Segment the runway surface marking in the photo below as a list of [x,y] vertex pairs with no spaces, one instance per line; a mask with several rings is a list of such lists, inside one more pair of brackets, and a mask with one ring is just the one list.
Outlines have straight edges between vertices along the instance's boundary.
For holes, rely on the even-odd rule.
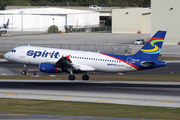
[[0,95],[1,96],[7,96],[16,95],[20,93],[14,93],[10,94]]
[[3,75],[8,75],[5,73],[0,73]]
[[117,73],[120,75],[125,75],[122,73]]
[[0,116],[17,116],[20,115],[18,116],[25,115],[29,115],[27,114],[0,114]]
[[64,96],[60,97],[56,97],[44,98],[47,99],[54,99],[63,98],[72,97],[74,96]]
[[122,100],[126,98],[119,98],[117,99],[111,99],[99,100],[95,100],[96,102],[101,101],[109,101],[118,100]]
[[166,102],[154,103],[146,103],[146,105],[159,104],[163,104],[174,103],[178,103],[175,101],[169,101],[171,102]]

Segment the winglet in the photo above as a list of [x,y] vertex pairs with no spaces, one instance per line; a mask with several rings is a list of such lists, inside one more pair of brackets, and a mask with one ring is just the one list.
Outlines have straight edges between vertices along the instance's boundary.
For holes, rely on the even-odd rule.
[[137,57],[149,59],[152,59],[157,60],[159,56],[161,49],[162,46],[165,38],[166,32],[167,31],[157,31],[155,35],[139,50],[134,56]]

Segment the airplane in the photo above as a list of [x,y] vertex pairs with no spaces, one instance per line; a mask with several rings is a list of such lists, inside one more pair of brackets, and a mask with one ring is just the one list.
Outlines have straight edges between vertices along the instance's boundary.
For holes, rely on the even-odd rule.
[[9,19],[8,19],[6,24],[4,24],[0,25],[0,31],[3,33],[7,33],[7,30],[9,26]]
[[[156,68],[159,67],[166,66],[167,64],[166,62],[158,60],[158,56],[159,56],[164,39],[165,39],[166,31],[157,31],[155,35],[135,54],[133,55],[125,55],[111,54],[98,52],[80,51],[76,50],[60,49],[42,47],[30,46],[22,46],[16,47],[12,50],[4,55],[4,58],[10,61],[19,63],[23,63],[25,67],[28,65],[39,65],[39,69],[41,72],[52,73],[59,73],[66,72],[70,73],[69,77],[67,78],[70,80],[75,80],[75,76],[74,73],[79,72],[83,72],[84,74],[82,77],[83,80],[89,80],[89,75],[88,77],[87,72],[93,71],[106,72],[126,72],[137,71]],[[26,74],[26,69],[22,71],[23,76],[24,75]]]

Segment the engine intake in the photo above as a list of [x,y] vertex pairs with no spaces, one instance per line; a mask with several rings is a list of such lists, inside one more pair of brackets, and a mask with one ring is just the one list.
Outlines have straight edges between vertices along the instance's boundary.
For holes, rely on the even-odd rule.
[[39,68],[41,72],[54,73],[59,73],[63,72],[63,69],[58,67],[59,66],[53,65],[55,64],[45,63],[41,63],[39,66]]

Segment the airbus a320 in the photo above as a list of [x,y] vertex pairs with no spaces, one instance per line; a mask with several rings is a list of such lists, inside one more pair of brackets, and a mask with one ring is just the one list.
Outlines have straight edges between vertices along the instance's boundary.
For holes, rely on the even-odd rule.
[[[89,80],[89,75],[88,77],[87,72],[93,71],[108,72],[127,72],[143,70],[156,68],[159,67],[165,66],[168,64],[167,63],[163,61],[159,61],[158,58],[166,33],[166,31],[157,31],[157,33],[139,50],[136,54],[128,56],[127,55],[107,54],[109,53],[94,52],[82,51],[63,49],[48,48],[44,47],[26,46],[20,46],[15,48],[9,52],[7,52],[3,57],[9,61],[25,64],[23,65],[39,65],[39,69],[41,72],[54,73],[59,73],[66,72],[70,73],[69,77],[67,78],[70,80],[75,80],[75,76],[74,73],[77,72],[83,72],[84,74],[82,77],[83,80]],[[26,74],[26,69],[21,73],[24,75]]]

